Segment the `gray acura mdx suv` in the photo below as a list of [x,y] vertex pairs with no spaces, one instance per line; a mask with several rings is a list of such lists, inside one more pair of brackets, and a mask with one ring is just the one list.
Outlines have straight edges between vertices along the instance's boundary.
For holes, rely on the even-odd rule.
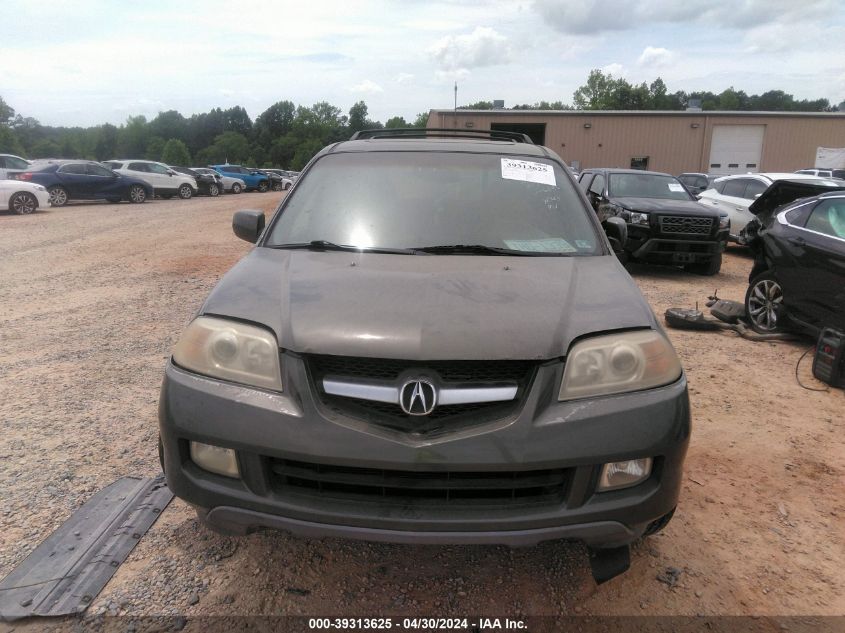
[[578,539],[588,544],[594,576],[599,583],[628,568],[630,543],[665,526],[676,507],[690,430],[687,384],[677,356],[648,305],[613,252],[624,247],[626,225],[619,219],[608,223],[609,239],[560,157],[519,133],[426,130],[358,132],[350,141],[328,146],[315,156],[265,228],[261,211],[239,211],[232,222],[236,235],[257,245],[215,287],[176,345],[167,366],[160,401],[161,460],[172,492],[196,507],[201,521],[219,531],[241,535],[258,528],[277,528],[307,536],[336,536],[409,543],[497,543],[520,546],[551,539]]

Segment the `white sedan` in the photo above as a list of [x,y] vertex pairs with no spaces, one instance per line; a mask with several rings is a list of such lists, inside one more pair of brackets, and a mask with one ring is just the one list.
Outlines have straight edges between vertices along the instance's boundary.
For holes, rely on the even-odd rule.
[[729,241],[739,242],[740,231],[755,217],[748,209],[755,199],[776,180],[792,180],[817,182],[822,181],[832,184],[836,184],[837,180],[825,179],[817,176],[797,173],[751,173],[740,175],[734,175],[717,178],[708,189],[698,195],[699,201],[706,206],[716,209],[728,215],[730,220]]
[[45,187],[34,183],[15,180],[0,180],[0,208],[21,215],[34,213],[37,208],[48,208],[50,204],[50,197]]

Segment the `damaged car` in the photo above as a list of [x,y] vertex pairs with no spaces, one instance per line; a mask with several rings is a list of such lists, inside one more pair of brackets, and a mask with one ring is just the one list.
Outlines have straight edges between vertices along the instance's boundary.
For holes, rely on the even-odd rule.
[[708,276],[717,274],[720,270],[730,225],[727,214],[706,207],[698,202],[678,179],[668,174],[638,170],[601,168],[584,170],[578,180],[603,225],[611,218],[619,218],[627,224],[627,239],[622,256],[626,261],[678,265],[690,272]]
[[166,366],[159,407],[160,455],[170,490],[195,507],[202,524],[233,535],[270,527],[309,537],[338,537],[418,544],[498,544],[526,546],[553,539],[576,539],[588,544],[594,577],[600,583],[628,569],[630,543],[665,528],[677,506],[690,431],[690,411],[685,374],[670,341],[611,247],[625,247],[626,223],[617,217],[606,220],[607,235],[560,157],[522,134],[482,130],[391,129],[360,132],[317,153],[266,225],[263,211],[238,211],[233,218],[234,233],[255,247],[221,279],[179,339]]
[[825,327],[845,331],[845,182],[796,180],[776,180],[749,208],[756,218],[743,229],[741,238],[754,252],[755,258],[745,299],[746,317],[755,331],[765,334],[790,330],[817,336]]

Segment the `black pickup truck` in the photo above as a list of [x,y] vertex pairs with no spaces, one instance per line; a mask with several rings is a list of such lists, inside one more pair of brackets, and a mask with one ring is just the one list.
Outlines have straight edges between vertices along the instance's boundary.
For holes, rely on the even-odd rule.
[[668,174],[638,170],[600,168],[583,170],[578,182],[604,226],[610,217],[618,217],[626,221],[628,233],[621,257],[628,260],[683,266],[685,270],[701,275],[714,275],[719,272],[729,230],[728,217],[699,203],[675,177]]

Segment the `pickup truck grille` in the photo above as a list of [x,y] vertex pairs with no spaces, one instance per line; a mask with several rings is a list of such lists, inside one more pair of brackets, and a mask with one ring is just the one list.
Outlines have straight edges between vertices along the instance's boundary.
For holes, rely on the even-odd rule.
[[662,234],[685,235],[692,235],[709,236],[713,225],[713,219],[705,217],[677,216],[659,216],[659,222],[660,230]]
[[557,504],[563,502],[572,469],[556,469],[490,472],[460,471],[412,471],[349,467],[270,458],[270,470],[273,475],[273,487],[277,492],[307,495],[312,497],[385,502],[406,505],[410,503],[439,506],[463,506],[469,504],[496,505],[539,503]]

